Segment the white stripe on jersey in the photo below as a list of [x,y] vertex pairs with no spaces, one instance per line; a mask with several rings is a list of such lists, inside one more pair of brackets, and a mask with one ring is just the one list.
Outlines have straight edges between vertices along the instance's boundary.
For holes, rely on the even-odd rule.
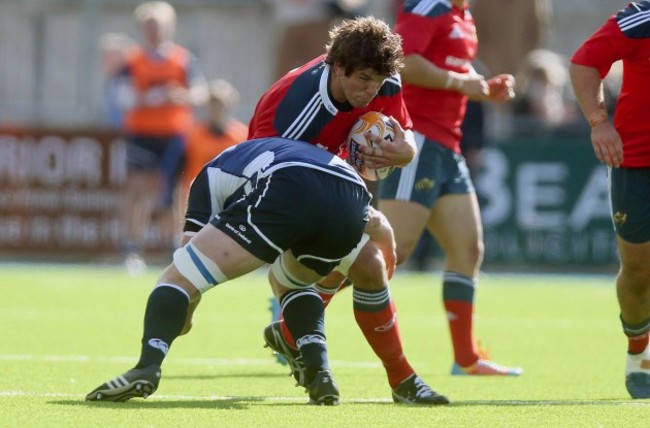
[[[247,206],[247,222],[256,232],[267,244],[278,252],[278,254],[282,254],[283,252],[282,248],[281,248],[273,242],[267,236],[263,234],[261,230],[253,223],[251,213],[252,205]],[[267,180],[265,189],[263,191],[256,202],[253,204],[256,208],[261,202],[269,188],[272,177],[268,180]]]
[[333,169],[321,167],[321,166],[305,162],[292,161],[290,162],[284,162],[274,165],[263,171],[260,170],[259,177],[264,177],[269,175],[278,170],[289,167],[295,167],[295,166],[318,170],[326,173],[362,186],[366,187],[364,182],[352,168],[342,168],[344,167],[336,168],[341,171],[340,173]]
[[421,15],[426,16],[433,8],[439,4],[443,3],[451,7],[450,0],[423,0],[413,9],[412,13]]
[[320,98],[320,93],[316,93],[294,121],[282,135],[282,137],[293,139],[301,139],[300,137],[304,132],[305,130],[313,120],[322,104],[322,100]]
[[411,195],[414,184],[421,151],[424,143],[425,137],[424,135],[416,132],[413,132],[417,147],[416,157],[406,166],[401,169],[400,177],[398,187],[396,192],[395,199],[400,200],[410,200]]
[[640,12],[631,16],[629,16],[618,21],[619,28],[623,31],[625,31],[638,26],[647,22],[650,21],[650,10],[646,11]]
[[402,84],[401,79],[399,75],[393,75],[388,78],[387,81],[392,83],[399,87],[402,87]]

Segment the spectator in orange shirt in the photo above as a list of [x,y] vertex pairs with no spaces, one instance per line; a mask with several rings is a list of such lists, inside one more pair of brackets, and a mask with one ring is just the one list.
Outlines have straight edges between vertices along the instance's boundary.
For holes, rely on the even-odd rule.
[[229,82],[222,79],[217,79],[208,83],[208,99],[204,107],[204,116],[202,121],[196,123],[186,139],[186,161],[182,181],[182,196],[181,201],[185,202],[192,182],[204,165],[227,148],[246,139],[248,130],[247,125],[233,117],[233,112],[239,102],[239,91]]
[[180,230],[176,230],[173,206],[173,197],[183,165],[186,135],[193,125],[194,107],[206,99],[205,81],[193,53],[173,42],[176,20],[175,10],[169,3],[162,1],[150,1],[141,4],[135,10],[134,15],[142,36],[142,43],[137,48],[131,49],[126,59],[125,74],[129,79],[133,93],[131,105],[127,109],[124,122],[124,131],[127,141],[127,157],[128,177],[122,214],[123,234],[122,244],[127,270],[132,274],[141,273],[147,268],[141,256],[147,244],[147,233],[154,214],[160,212],[163,238],[167,240],[171,250]]

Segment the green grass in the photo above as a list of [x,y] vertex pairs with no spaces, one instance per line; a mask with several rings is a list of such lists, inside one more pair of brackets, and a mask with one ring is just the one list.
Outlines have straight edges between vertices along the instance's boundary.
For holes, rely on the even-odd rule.
[[461,378],[448,375],[452,359],[438,275],[398,274],[392,283],[406,354],[417,371],[431,386],[452,398],[452,406],[420,408],[392,404],[385,373],[354,323],[350,290],[343,291],[328,308],[326,322],[332,369],[341,390],[341,405],[332,409],[309,406],[303,388],[295,388],[286,368],[274,363],[269,350],[262,347],[261,331],[269,320],[268,304],[269,288],[264,274],[256,273],[221,286],[206,295],[195,316],[194,330],[174,343],[163,367],[163,379],[157,392],[147,400],[135,399],[125,403],[85,403],[82,398],[94,387],[131,367],[138,357],[144,305],[158,272],[133,279],[118,269],[104,267],[0,264],[0,427],[256,427],[648,427],[650,402],[629,400],[623,381],[625,340],[620,330],[613,277],[483,274],[477,297],[476,332],[497,362],[524,366],[525,372],[521,378]]

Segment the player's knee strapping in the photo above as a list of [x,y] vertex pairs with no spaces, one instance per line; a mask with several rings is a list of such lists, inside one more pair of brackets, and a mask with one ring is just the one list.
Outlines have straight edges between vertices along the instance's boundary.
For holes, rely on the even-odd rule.
[[227,281],[228,279],[219,268],[219,266],[190,243],[176,250],[173,255],[173,262],[178,271],[202,293],[219,284]]
[[277,258],[271,266],[271,271],[275,278],[280,284],[286,288],[291,289],[303,289],[312,285],[312,283],[303,281],[298,279],[292,274],[288,270],[284,260],[284,255],[282,254]]

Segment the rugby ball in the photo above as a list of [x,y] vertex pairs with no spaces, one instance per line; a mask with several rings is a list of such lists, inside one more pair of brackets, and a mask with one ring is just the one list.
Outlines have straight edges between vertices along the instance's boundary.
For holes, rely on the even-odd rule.
[[369,130],[373,136],[381,135],[384,140],[393,141],[395,137],[394,128],[388,117],[378,112],[371,111],[366,113],[359,117],[351,129],[348,136],[348,156],[347,160],[362,177],[370,181],[377,181],[386,178],[393,171],[394,166],[378,168],[370,168],[365,166],[364,162],[359,156],[361,152],[360,147],[363,146],[373,147],[374,143],[372,139],[365,137]]

